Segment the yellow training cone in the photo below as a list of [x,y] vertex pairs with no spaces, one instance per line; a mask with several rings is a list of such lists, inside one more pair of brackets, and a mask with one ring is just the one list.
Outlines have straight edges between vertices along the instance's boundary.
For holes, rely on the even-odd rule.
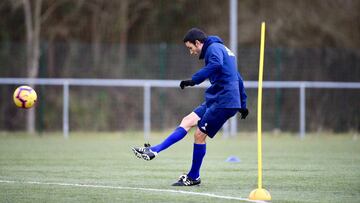
[[271,200],[271,196],[269,192],[265,189],[255,189],[250,193],[249,198],[251,200]]

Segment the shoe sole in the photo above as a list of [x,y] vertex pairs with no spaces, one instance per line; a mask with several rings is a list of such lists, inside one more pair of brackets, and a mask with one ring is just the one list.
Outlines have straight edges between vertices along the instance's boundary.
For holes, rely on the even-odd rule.
[[132,148],[132,150],[137,158],[142,159],[148,161],[150,161],[150,157],[146,154],[139,153],[135,148]]
[[136,151],[135,148],[132,148],[132,150],[136,157],[142,159],[142,154]]
[[147,161],[150,161],[150,157],[146,154],[141,154],[142,158]]
[[194,184],[190,185],[186,185],[182,183],[175,183],[170,186],[179,187],[196,187],[200,186],[201,183]]

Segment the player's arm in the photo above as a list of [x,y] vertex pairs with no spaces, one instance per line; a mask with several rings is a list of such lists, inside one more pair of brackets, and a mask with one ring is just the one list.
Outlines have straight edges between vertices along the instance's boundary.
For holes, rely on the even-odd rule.
[[185,80],[181,81],[180,85],[181,89],[183,89],[188,86],[193,86],[201,83],[208,78],[212,74],[221,68],[223,63],[223,56],[221,50],[216,48],[210,47],[208,48],[209,54],[207,57],[208,62],[206,66],[202,67],[199,71],[194,74],[190,80]]
[[238,74],[239,84],[240,98],[241,104],[241,108],[246,108],[247,106],[247,96],[245,90],[244,84],[242,79],[239,73]]
[[208,58],[208,62],[207,65],[202,68],[192,76],[192,80],[195,84],[199,84],[203,82],[205,80],[211,75],[215,72],[219,70],[222,66],[223,62],[223,55],[220,49],[209,47],[209,50],[207,51],[210,51]]
[[243,81],[239,73],[238,72],[239,86],[240,97],[241,107],[239,111],[241,114],[241,118],[244,119],[246,118],[249,113],[248,109],[247,108],[247,96],[245,91],[245,87],[244,86]]

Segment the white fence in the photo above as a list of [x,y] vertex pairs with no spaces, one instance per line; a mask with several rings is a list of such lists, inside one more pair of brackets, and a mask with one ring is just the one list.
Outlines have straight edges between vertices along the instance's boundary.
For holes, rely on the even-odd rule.
[[[63,134],[66,139],[69,135],[69,90],[70,86],[107,86],[114,87],[118,86],[129,87],[144,87],[143,118],[144,136],[146,139],[149,137],[151,129],[150,123],[151,117],[150,115],[151,111],[151,87],[170,88],[179,88],[179,80],[137,80],[115,79],[75,79],[69,78],[55,79],[35,78],[37,79],[21,78],[0,78],[0,84],[13,85],[33,84],[36,85],[48,85],[63,86]],[[309,88],[332,89],[360,89],[360,82],[320,82],[298,81],[263,81],[263,88],[286,88],[299,89],[299,109],[300,114],[299,123],[299,134],[302,139],[305,135],[306,123],[305,117],[306,107],[306,89]],[[257,88],[259,83],[255,81],[245,81],[245,88]],[[200,88],[205,88],[209,86],[209,83],[205,82],[195,87]],[[231,124],[231,132],[236,134],[236,125]]]

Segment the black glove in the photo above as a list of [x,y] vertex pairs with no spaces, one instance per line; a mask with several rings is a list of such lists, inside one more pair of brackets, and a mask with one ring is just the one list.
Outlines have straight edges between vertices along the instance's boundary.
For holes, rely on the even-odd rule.
[[240,109],[239,110],[239,111],[241,115],[241,119],[245,119],[249,113],[249,110],[246,108],[242,108]]
[[180,82],[180,88],[183,89],[188,86],[194,86],[195,84],[195,82],[191,80],[184,80]]

